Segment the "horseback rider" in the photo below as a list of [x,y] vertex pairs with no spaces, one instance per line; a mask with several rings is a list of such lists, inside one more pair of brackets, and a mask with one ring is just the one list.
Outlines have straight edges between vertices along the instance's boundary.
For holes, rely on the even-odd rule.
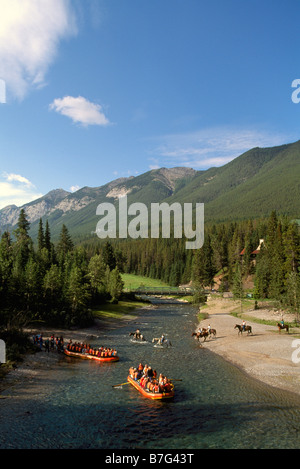
[[162,345],[165,340],[165,336],[163,333],[160,339],[160,345]]
[[245,319],[244,321],[243,319],[242,326],[243,331],[245,331],[246,323]]

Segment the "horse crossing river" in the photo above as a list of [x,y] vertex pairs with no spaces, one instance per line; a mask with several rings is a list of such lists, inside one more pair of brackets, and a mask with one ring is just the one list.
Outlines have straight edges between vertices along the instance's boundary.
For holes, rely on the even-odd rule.
[[[154,308],[141,311],[136,320],[125,326],[99,332],[99,337],[92,342],[96,346],[106,345],[117,348],[121,360],[116,363],[99,363],[62,356],[56,364],[43,371],[25,384],[12,386],[7,392],[14,397],[0,401],[0,448],[95,449],[167,449],[237,448],[300,448],[300,398],[260,383],[248,377],[238,369],[203,347],[191,336],[197,326],[196,309],[186,304],[171,304],[166,301]],[[175,380],[175,399],[169,402],[155,401],[145,398],[130,385],[112,386],[126,382],[129,366],[137,366],[140,361]],[[154,346],[151,339],[163,335],[170,339],[172,346],[163,348]],[[146,340],[135,344],[128,335],[133,329],[139,329],[144,335]]]

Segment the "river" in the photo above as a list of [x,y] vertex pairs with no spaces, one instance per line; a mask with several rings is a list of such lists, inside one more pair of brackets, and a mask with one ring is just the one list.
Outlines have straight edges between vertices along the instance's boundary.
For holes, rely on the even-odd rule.
[[[164,302],[151,309],[144,309],[133,323],[101,333],[92,343],[96,346],[104,345],[116,347],[120,356],[120,362],[103,364],[63,356],[52,366],[24,384],[12,386],[7,392],[18,397],[0,400],[0,449],[11,449],[184,449],[221,448],[225,449],[258,448],[300,448],[300,397],[265,385],[247,376],[239,369],[203,347],[191,336],[197,324],[196,309],[190,305]],[[125,383],[130,365],[136,366],[140,362],[150,364],[158,371],[175,380],[175,400],[163,402],[146,399],[129,384],[114,388],[113,385]],[[163,332],[172,341],[172,347],[164,349],[154,347],[151,341],[152,337],[159,337]],[[138,327],[146,338],[146,343],[135,343],[130,340],[129,333]]]

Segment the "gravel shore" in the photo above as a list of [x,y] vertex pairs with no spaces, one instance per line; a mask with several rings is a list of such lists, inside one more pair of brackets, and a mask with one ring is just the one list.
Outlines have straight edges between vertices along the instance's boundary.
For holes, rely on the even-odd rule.
[[[201,346],[219,355],[240,368],[253,377],[267,384],[295,393],[300,394],[300,363],[294,363],[292,359],[293,353],[300,358],[300,331],[292,328],[289,333],[279,332],[277,326],[264,325],[248,319],[252,317],[260,319],[280,321],[281,317],[280,313],[266,309],[260,309],[253,311],[244,311],[244,315],[247,316],[247,324],[252,326],[253,334],[238,334],[238,330],[233,328],[237,324],[241,324],[242,320],[229,313],[239,310],[239,303],[231,299],[212,295],[208,300],[207,306],[204,310],[208,317],[198,325],[205,328],[210,324],[217,332],[216,337],[209,338],[204,342],[201,338]],[[62,356],[56,352],[47,353],[43,351],[26,357],[23,363],[19,364],[17,368],[11,371],[0,384],[0,391],[3,391],[16,382],[33,379],[36,374],[46,370],[57,362]],[[111,329],[115,326],[114,321],[106,321],[89,329],[72,331],[55,331],[55,335],[64,335],[66,342],[69,337],[75,340],[94,340],[100,333],[105,339],[105,328]],[[50,335],[54,331],[44,330],[44,336]],[[291,315],[285,315],[284,320],[291,322]],[[124,322],[129,322],[135,317],[133,316]],[[297,339],[299,340],[298,344],[293,343]]]
[[[278,388],[300,394],[300,363],[293,363],[292,354],[297,354],[297,348],[300,349],[300,329],[290,329],[289,334],[285,331],[279,332],[276,326],[265,325],[249,320],[250,316],[260,319],[281,321],[281,313],[267,309],[263,309],[244,311],[242,315],[247,316],[247,325],[251,325],[253,334],[238,334],[238,329],[234,329],[235,325],[243,323],[241,318],[234,317],[229,313],[239,309],[239,302],[230,299],[212,295],[208,300],[207,306],[204,310],[208,317],[200,323],[200,327],[207,327],[209,323],[217,332],[216,337],[209,338],[205,342],[201,339],[202,346],[221,356],[225,359],[236,365],[253,377]],[[291,316],[286,314],[284,317],[285,321],[291,321]],[[298,337],[299,343],[293,343]],[[300,350],[298,356],[300,357]]]

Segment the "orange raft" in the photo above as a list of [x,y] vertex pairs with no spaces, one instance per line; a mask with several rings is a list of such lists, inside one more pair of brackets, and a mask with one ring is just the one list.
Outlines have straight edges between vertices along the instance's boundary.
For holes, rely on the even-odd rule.
[[134,380],[130,375],[129,375],[127,379],[129,383],[133,385],[143,396],[151,399],[158,400],[170,399],[174,397],[174,386],[171,391],[167,392],[164,392],[154,393],[144,389],[140,384],[139,381]]
[[117,356],[100,357],[93,355],[92,355],[85,353],[81,353],[70,351],[66,349],[65,348],[64,352],[67,356],[76,357],[83,359],[88,359],[95,360],[101,362],[114,362],[119,361],[119,357]]

